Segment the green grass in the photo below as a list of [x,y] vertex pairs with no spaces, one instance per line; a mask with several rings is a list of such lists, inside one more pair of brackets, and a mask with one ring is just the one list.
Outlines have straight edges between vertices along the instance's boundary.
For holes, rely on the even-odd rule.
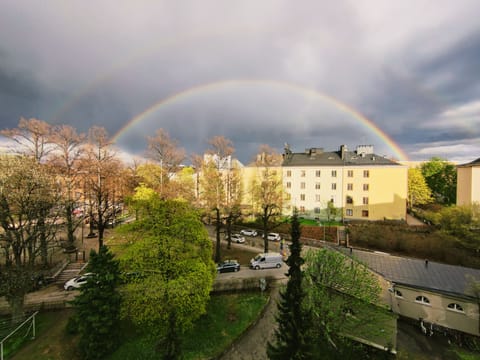
[[[249,325],[255,321],[266,304],[267,298],[259,293],[239,293],[212,296],[205,315],[198,319],[193,328],[182,336],[182,347],[184,351],[184,359],[211,359],[227,348]],[[107,359],[111,360],[136,359],[155,359],[155,341],[146,333],[131,332],[130,337]]]
[[[49,360],[64,359],[77,360],[75,347],[76,341],[76,336],[68,335],[65,331],[65,327],[69,317],[72,313],[71,309],[59,311],[51,311],[39,313],[36,317],[36,339],[32,341],[29,335],[21,345],[21,349],[16,349],[10,353],[14,353],[14,356],[5,358],[11,360]],[[24,331],[19,333],[25,333]]]
[[[223,351],[257,319],[268,300],[266,296],[259,293],[238,293],[234,294],[225,294],[212,296],[205,315],[199,318],[192,329],[183,336],[184,359],[210,359]],[[36,340],[31,340],[29,336],[14,349],[11,345],[4,347],[8,355],[5,358],[9,360],[54,360],[61,359],[78,360],[79,356],[76,349],[78,337],[68,334],[65,330],[68,319],[72,313],[72,309],[67,310],[44,312],[36,316]],[[149,334],[134,327],[125,321],[122,326],[123,339],[117,351],[108,358],[110,360],[139,359],[146,360],[159,358],[155,352],[155,340],[151,338]]]

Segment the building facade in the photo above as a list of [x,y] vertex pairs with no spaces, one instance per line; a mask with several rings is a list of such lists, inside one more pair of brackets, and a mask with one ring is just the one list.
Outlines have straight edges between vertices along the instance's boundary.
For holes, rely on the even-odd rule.
[[471,205],[475,202],[480,203],[480,157],[472,162],[465,164],[457,166],[457,206]]
[[283,156],[282,170],[283,186],[285,193],[284,213],[289,214],[295,206],[302,216],[322,220],[328,217],[328,208],[332,206],[338,210],[337,217],[346,220],[405,220],[408,188],[408,167],[381,156],[374,154],[372,145],[358,145],[355,151],[350,151],[343,144],[338,151],[327,152],[320,148],[311,148],[301,153],[293,153],[287,145]]
[[402,316],[419,321],[419,326],[424,332],[429,334],[438,330],[438,327],[458,331],[476,336],[480,335],[479,297],[477,289],[480,283],[480,270],[476,269],[439,263],[431,261],[390,255],[385,253],[369,252],[355,249],[339,248],[341,252],[358,260],[365,264],[377,274],[381,275],[387,282],[386,294],[383,299],[393,312]]

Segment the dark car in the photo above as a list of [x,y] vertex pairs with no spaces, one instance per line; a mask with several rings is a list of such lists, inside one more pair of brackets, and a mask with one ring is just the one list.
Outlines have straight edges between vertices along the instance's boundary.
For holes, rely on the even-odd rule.
[[217,271],[218,273],[231,272],[236,272],[240,270],[240,265],[237,260],[227,260],[217,265]]

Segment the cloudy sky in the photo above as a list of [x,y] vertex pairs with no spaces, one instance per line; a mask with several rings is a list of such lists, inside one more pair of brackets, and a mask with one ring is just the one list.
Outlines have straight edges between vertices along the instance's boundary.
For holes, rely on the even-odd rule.
[[352,149],[361,144],[373,144],[376,154],[421,161],[436,156],[465,163],[480,157],[480,4],[477,0],[336,0],[289,1],[285,0],[239,1],[211,0],[127,1],[0,0],[0,128],[17,127],[20,117],[41,119],[53,124],[71,124],[82,132],[94,125],[104,126],[122,150],[142,155],[147,147],[145,137],[162,127],[190,153],[201,153],[208,148],[208,139],[220,134],[232,140],[239,160],[249,162],[261,144],[268,144],[282,152],[285,142],[296,152],[315,146],[335,151],[342,143]]

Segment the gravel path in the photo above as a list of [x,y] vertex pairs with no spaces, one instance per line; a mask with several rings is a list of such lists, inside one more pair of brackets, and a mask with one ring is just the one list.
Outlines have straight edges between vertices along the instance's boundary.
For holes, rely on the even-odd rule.
[[279,292],[281,284],[277,283],[272,286],[270,294],[271,298],[262,316],[255,325],[250,328],[231,348],[231,349],[221,356],[218,360],[249,360],[253,359],[260,360],[267,360],[268,358],[266,352],[267,342],[273,340],[274,332],[276,325],[275,315],[277,310],[277,302],[279,298]]

